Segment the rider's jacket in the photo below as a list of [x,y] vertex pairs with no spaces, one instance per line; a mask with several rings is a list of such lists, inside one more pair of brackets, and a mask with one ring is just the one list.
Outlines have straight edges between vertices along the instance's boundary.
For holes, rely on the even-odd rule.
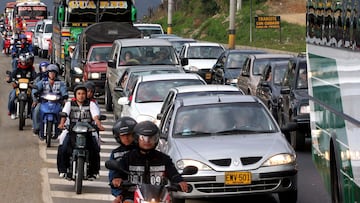
[[[35,70],[33,66],[29,66],[29,67],[25,69],[17,68],[11,73],[11,79],[15,79],[16,80],[20,78],[27,78],[31,80],[29,81],[33,81],[35,79],[36,75],[36,74]],[[10,82],[11,82],[11,80],[7,81]]]
[[33,48],[32,45],[26,42],[24,43],[16,43],[13,47],[11,53],[12,51],[12,56],[13,58],[18,57],[22,53],[26,53],[30,52],[31,53],[33,52]]
[[[48,79],[49,78],[44,78],[43,80],[37,82],[36,84],[37,88],[33,90],[33,95],[37,92],[41,92],[41,94],[53,93],[58,95],[62,96],[62,99],[64,99],[68,98],[68,93],[67,88],[64,82],[58,79],[55,79],[54,83],[51,87],[51,85]],[[33,97],[34,101],[38,102],[37,101],[37,97],[36,99],[34,95]]]
[[71,108],[69,116],[70,124],[70,129],[79,121],[91,123],[92,122],[92,118],[90,110],[90,102],[89,100],[85,100],[81,107],[78,105],[76,101],[71,101]]
[[130,175],[120,171],[116,171],[114,175],[115,178],[120,178],[124,180],[128,180],[133,183],[138,184],[144,183],[148,184],[157,185],[166,185],[168,180],[173,183],[178,183],[184,180],[178,172],[173,163],[171,158],[167,155],[161,152],[154,149],[150,151],[143,155],[138,148],[137,148],[124,155],[124,156],[120,161],[122,168],[130,172]]

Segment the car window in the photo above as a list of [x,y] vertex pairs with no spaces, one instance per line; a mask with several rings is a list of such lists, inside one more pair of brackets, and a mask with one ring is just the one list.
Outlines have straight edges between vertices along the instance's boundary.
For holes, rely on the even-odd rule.
[[281,85],[282,82],[284,78],[286,70],[287,70],[287,66],[286,65],[284,66],[279,66],[275,68],[274,68],[273,72],[274,70],[273,77],[273,83],[277,85]]
[[44,33],[52,33],[53,31],[53,24],[46,24],[45,28]]
[[228,56],[226,64],[227,64],[227,68],[242,68],[245,61],[247,57],[247,55],[246,54],[238,53],[233,53]]
[[177,65],[178,63],[177,56],[175,50],[172,46],[138,46],[134,47],[124,47],[121,49],[119,66],[140,65]]
[[296,86],[296,88],[301,89],[307,89],[308,87],[307,72],[307,68],[303,66],[298,69],[298,78]]
[[174,123],[174,130],[173,134],[175,137],[202,136],[217,136],[233,134],[248,134],[269,133],[278,131],[276,125],[264,106],[257,103],[221,103],[219,104],[197,105],[180,107],[177,112]]
[[107,61],[111,50],[111,47],[94,47],[91,52],[89,60],[90,62],[99,61]]

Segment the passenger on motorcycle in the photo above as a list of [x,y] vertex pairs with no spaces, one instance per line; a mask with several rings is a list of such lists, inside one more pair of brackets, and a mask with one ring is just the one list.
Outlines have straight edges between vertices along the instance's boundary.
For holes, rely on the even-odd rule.
[[42,140],[44,140],[43,135],[39,135],[39,130],[40,128],[41,119],[39,114],[41,102],[35,95],[40,95],[45,94],[51,92],[61,96],[61,97],[63,101],[60,102],[64,103],[68,98],[68,93],[67,88],[64,82],[59,79],[58,80],[59,69],[56,64],[51,64],[47,66],[47,77],[43,77],[43,79],[39,81],[35,84],[36,88],[34,88],[32,93],[33,97],[33,101],[32,105],[33,109],[34,107],[32,116],[33,124],[33,133],[40,136],[38,137]]
[[[69,121],[69,132],[58,149],[57,162],[58,171],[60,177],[66,177],[67,173],[67,170],[70,166],[70,158],[74,147],[76,135],[71,131],[72,127],[80,120],[85,121],[90,123],[95,122],[95,124],[100,131],[106,130],[101,123],[99,119],[100,113],[95,103],[87,99],[87,88],[83,85],[77,85],[74,89],[74,94],[75,100],[66,102],[64,107],[62,111],[68,115]],[[98,176],[100,168],[100,150],[97,143],[95,139],[87,139],[87,144],[89,152],[89,156],[90,164],[88,173],[90,178],[95,178]],[[64,129],[65,125],[66,117],[62,117],[59,124],[58,129]]]
[[12,57],[12,64],[13,72],[17,67],[17,62],[20,55],[20,54],[25,53],[29,53],[33,54],[33,48],[31,44],[27,42],[27,39],[25,34],[20,34],[19,39],[20,37],[20,41],[16,43],[13,45],[11,53]]
[[10,83],[12,82],[13,88],[10,92],[9,94],[8,107],[8,115],[11,115],[11,119],[15,119],[16,118],[15,111],[16,111],[14,102],[16,98],[15,89],[17,85],[15,81],[20,78],[29,78],[30,82],[34,80],[36,76],[36,74],[35,70],[33,66],[34,57],[32,54],[28,53],[19,55],[19,60],[18,64],[15,69],[11,72],[11,75],[8,75],[6,79],[7,82]]
[[[124,154],[134,149],[135,149],[136,146],[134,142],[134,137],[133,132],[134,128],[137,123],[133,118],[124,116],[119,119],[113,126],[113,135],[116,141],[120,146],[113,150],[112,151],[110,155],[110,160],[115,160],[119,161],[123,158]],[[122,201],[121,190],[118,188],[111,186],[114,185],[118,185],[119,181],[122,179],[118,178],[114,178],[114,175],[115,171],[111,170],[109,170],[109,180],[111,187],[111,194],[116,197],[115,198],[113,202],[114,203],[121,203]]]
[[168,180],[173,183],[178,183],[184,193],[188,191],[188,186],[179,173],[173,163],[171,158],[167,155],[155,149],[159,140],[159,130],[157,126],[150,121],[144,121],[137,124],[134,128],[135,141],[139,147],[127,153],[126,153],[120,161],[121,168],[125,171],[129,171],[130,175],[122,171],[116,171],[114,174],[114,178],[120,178],[118,179],[113,179],[112,184],[111,182],[112,187],[120,187],[122,180],[130,180],[132,183],[139,184],[145,183],[155,185],[166,185]]

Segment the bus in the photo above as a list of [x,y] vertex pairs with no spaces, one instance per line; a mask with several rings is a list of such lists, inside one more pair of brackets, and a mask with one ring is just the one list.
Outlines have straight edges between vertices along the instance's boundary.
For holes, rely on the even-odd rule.
[[52,39],[52,50],[50,61],[58,65],[61,70],[65,70],[65,55],[67,51],[65,48],[69,42],[73,43],[77,41],[78,36],[86,26],[99,22],[106,22],[110,21],[121,22],[132,22],[135,12],[132,0],[100,0],[96,1],[82,0],[54,0],[53,32]]
[[312,159],[323,180],[326,188],[331,195],[332,203],[349,203],[360,202],[360,109],[360,55],[360,0],[307,0],[306,34],[308,69],[308,80],[310,111],[310,121],[312,140]]
[[[13,26],[14,28],[18,26],[24,30],[26,30],[26,26],[29,26],[34,27],[37,21],[45,19],[47,19],[48,15],[47,9],[47,5],[42,2],[38,0],[27,1],[23,0],[17,0],[17,2],[14,8],[13,17],[12,15]],[[26,24],[24,25],[16,25],[20,23],[25,23],[22,21],[24,20]]]

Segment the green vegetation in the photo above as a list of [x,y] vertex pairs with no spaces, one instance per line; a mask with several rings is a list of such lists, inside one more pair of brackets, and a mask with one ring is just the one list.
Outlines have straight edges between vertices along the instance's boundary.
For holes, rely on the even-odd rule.
[[[173,34],[185,37],[189,37],[205,41],[213,41],[228,44],[229,14],[229,1],[219,0],[184,0],[177,4],[177,9],[173,16]],[[242,9],[237,13],[235,22],[236,26],[236,46],[250,46],[292,52],[301,52],[305,51],[305,35],[306,27],[301,25],[291,24],[284,21],[281,22],[281,35],[279,29],[255,29],[254,18],[258,12],[258,16],[275,15],[279,14],[269,14],[264,0],[252,0],[252,40],[250,43],[250,0],[243,0]],[[167,28],[167,12],[163,11],[154,16],[150,21],[162,24],[164,28]]]

